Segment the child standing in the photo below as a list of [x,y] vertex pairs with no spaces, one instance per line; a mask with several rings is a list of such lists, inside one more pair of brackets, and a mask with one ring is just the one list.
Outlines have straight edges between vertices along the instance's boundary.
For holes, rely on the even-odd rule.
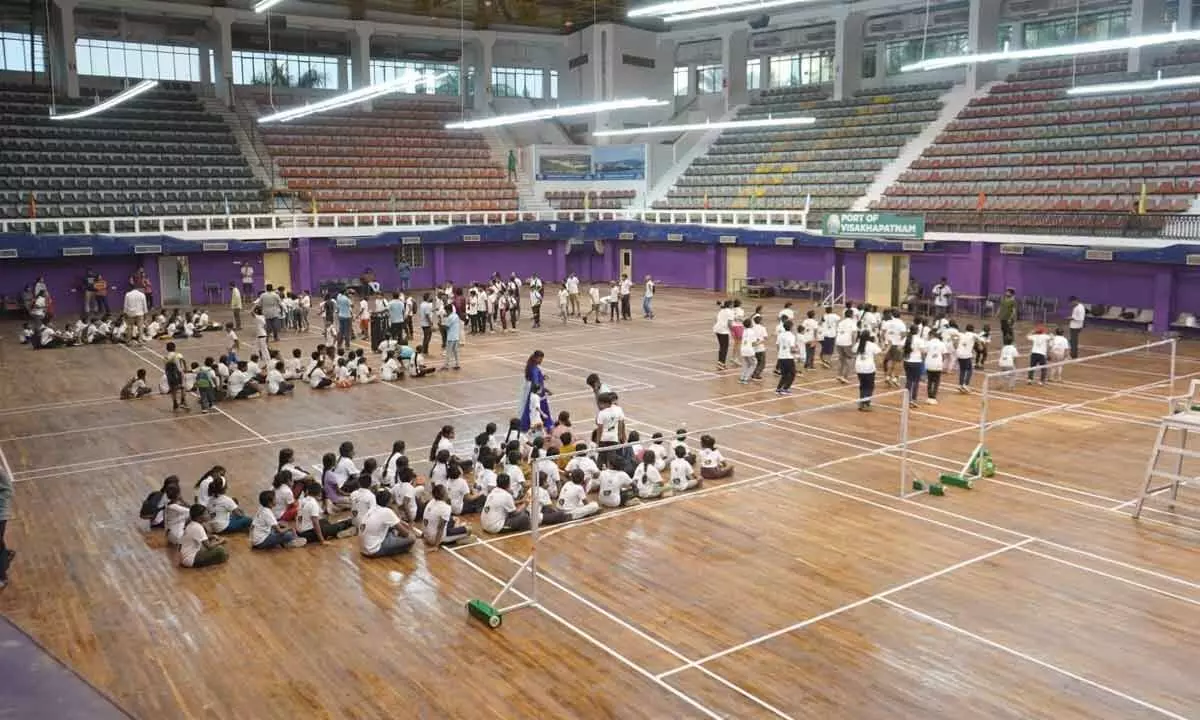
[[936,335],[932,335],[926,344],[926,351],[925,364],[927,383],[927,405],[938,405],[937,395],[940,388],[940,382],[945,366],[946,343]]
[[780,377],[776,390],[776,394],[791,394],[791,386],[794,380],[796,372],[796,363],[794,355],[796,344],[796,337],[792,331],[792,322],[786,319],[783,323],[783,330],[777,338],[777,356],[780,373]]
[[1049,349],[1050,337],[1045,327],[1038,325],[1033,335],[1027,336],[1031,343],[1030,360],[1028,375],[1028,384],[1033,384],[1036,368],[1041,367],[1039,385],[1045,385],[1047,378],[1046,362]]
[[1056,328],[1054,335],[1050,340],[1048,360],[1051,365],[1049,372],[1049,381],[1054,382],[1062,382],[1063,370],[1063,366],[1055,363],[1061,363],[1067,359],[1070,348],[1069,340],[1063,333],[1062,328]]
[[1015,363],[1018,353],[1017,349],[1014,344],[1010,342],[1002,346],[998,361],[998,368],[1004,374],[1002,380],[1002,386],[1010,390],[1014,389],[1016,380],[1015,369]]
[[874,342],[869,332],[863,331],[859,336],[854,359],[854,367],[859,383],[859,402],[858,407],[860,411],[869,411],[871,407],[871,399],[874,395],[876,372],[875,357],[881,352],[881,348]]

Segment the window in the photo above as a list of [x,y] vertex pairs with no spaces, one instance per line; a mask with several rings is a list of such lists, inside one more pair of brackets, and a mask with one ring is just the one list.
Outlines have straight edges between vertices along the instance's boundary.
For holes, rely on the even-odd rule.
[[199,53],[197,48],[180,46],[147,44],[84,38],[76,40],[76,62],[78,73],[84,75],[198,82],[200,78]]
[[558,83],[559,81],[559,75],[557,70],[549,70],[550,97],[552,99],[557,99],[559,95]]
[[493,96],[499,97],[543,98],[543,82],[545,70],[538,68],[500,67],[492,67],[492,80]]
[[770,85],[775,88],[825,83],[833,81],[833,50],[828,50],[818,51],[770,58]]
[[1023,30],[1024,48],[1033,49],[1077,42],[1083,42],[1123,37],[1128,34],[1129,8],[1102,13],[1083,16],[1078,19],[1078,29],[1074,16],[1038,22],[1027,23]]
[[674,93],[675,97],[686,96],[690,93],[690,74],[689,67],[685,66],[674,67],[673,76]]
[[877,70],[877,55],[876,46],[864,47],[862,55],[861,77],[865,79],[875,77]]
[[724,69],[722,65],[717,64],[698,66],[697,71],[698,93],[703,94],[714,94],[723,92],[724,88]]
[[[236,50],[232,52],[233,82],[238,85],[271,85],[283,87],[316,88],[342,90],[338,70],[339,58],[335,56],[307,55],[273,52],[240,51]],[[348,78],[354,76],[348,71]]]
[[436,63],[386,59],[388,60],[370,60],[370,84],[376,84],[404,77],[406,73],[414,73],[421,79],[414,88],[414,94],[459,95],[460,66],[456,63]]
[[45,44],[43,36],[16,32],[0,31],[0,70],[28,72],[45,72],[46,68],[45,59]]
[[762,85],[761,70],[761,58],[752,58],[747,61],[746,74],[747,90],[756,90],[761,89]]
[[420,245],[402,245],[396,249],[396,263],[406,262],[412,269],[420,269],[425,267],[424,247]]
[[964,55],[969,53],[968,33],[956,33],[932,37],[926,39],[918,38],[889,42],[886,47],[887,65],[887,75],[898,74],[904,65],[921,61],[921,60]]

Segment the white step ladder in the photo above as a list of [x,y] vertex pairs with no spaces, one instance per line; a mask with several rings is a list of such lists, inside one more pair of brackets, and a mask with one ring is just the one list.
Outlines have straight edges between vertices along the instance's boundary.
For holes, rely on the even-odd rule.
[[[1162,418],[1152,454],[1148,464],[1143,489],[1134,507],[1132,516],[1138,519],[1147,500],[1168,493],[1167,506],[1173,513],[1177,508],[1188,509],[1197,512],[1197,519],[1200,519],[1200,506],[1179,501],[1180,489],[1187,487],[1200,488],[1200,476],[1185,474],[1185,459],[1200,459],[1200,450],[1187,448],[1192,432],[1200,433],[1200,381],[1192,380],[1188,395],[1177,412]],[[1159,468],[1159,461],[1168,457],[1166,465],[1173,466],[1173,470]],[[1178,436],[1178,444],[1169,443],[1172,432]]]

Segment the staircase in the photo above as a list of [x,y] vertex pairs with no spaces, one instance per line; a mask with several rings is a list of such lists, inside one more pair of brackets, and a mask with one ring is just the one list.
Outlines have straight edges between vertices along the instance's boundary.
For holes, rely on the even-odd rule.
[[[644,206],[648,208],[657,202],[665,198],[670,190],[692,163],[696,159],[704,155],[723,131],[720,130],[686,132],[678,138],[674,144],[674,149],[684,148],[682,156],[676,155],[670,169],[660,177],[650,189],[644,200]],[[718,118],[718,123],[734,119],[745,105],[737,105],[729,109],[725,114]],[[645,138],[635,137],[630,142],[647,142],[648,149],[654,148],[652,135]]]
[[881,198],[888,188],[895,183],[936,139],[969,103],[973,98],[986,95],[996,83],[991,83],[977,91],[971,91],[967,85],[955,85],[940,98],[943,106],[937,118],[928,124],[920,134],[910,140],[902,147],[897,159],[884,166],[876,176],[864,195],[856,200],[851,207],[851,211],[866,211]]
[[286,191],[287,187],[264,142],[254,119],[258,113],[257,106],[252,100],[239,100],[232,110],[217,98],[205,97],[201,99],[207,112],[222,119],[229,128],[249,166],[254,177],[265,187],[274,192]]

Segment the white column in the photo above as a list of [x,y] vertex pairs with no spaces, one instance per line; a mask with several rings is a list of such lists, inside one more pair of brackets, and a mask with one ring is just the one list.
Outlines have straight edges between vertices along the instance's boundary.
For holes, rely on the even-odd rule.
[[760,88],[765,91],[771,87],[770,55],[762,55],[758,57],[760,64]]
[[69,98],[76,98],[80,96],[78,72],[76,62],[76,33],[74,12],[76,5],[75,0],[55,0],[54,22],[48,42],[47,55],[50,66],[58,92]]
[[1176,25],[1178,30],[1188,30],[1193,28],[1193,5],[1192,0],[1179,0]]
[[351,89],[349,71],[349,56],[339,56],[337,64],[337,88],[343,92]]
[[[970,53],[985,53],[997,51],[998,31],[1002,0],[970,0],[969,7],[968,34],[968,48]],[[997,75],[995,63],[976,63],[967,66],[966,83],[969,88],[977,89],[995,79]]]
[[1013,22],[1011,28],[1009,50],[1019,50],[1024,48],[1024,22]]
[[[1132,0],[1130,8],[1129,33],[1132,36],[1165,32],[1169,29],[1164,21],[1165,9],[1165,0]],[[1135,73],[1152,70],[1152,59],[1169,51],[1160,47],[1133,48],[1128,51],[1128,72]],[[1180,8],[1185,4],[1190,5],[1193,0],[1179,0]]]
[[747,76],[746,64],[749,46],[749,31],[744,28],[725,32],[722,37],[722,57],[725,85],[725,94],[726,108],[746,103],[748,99]]
[[352,76],[351,81],[352,89],[358,89],[370,85],[370,61],[371,55],[370,46],[373,30],[371,26],[363,23],[356,23],[355,31],[350,34],[351,56],[352,60],[351,71]]
[[839,101],[853,96],[861,85],[863,40],[865,17],[862,13],[850,12],[836,21],[834,68],[834,89],[833,100]]
[[478,33],[479,53],[478,57],[479,61],[476,66],[473,84],[474,98],[474,108],[476,115],[485,115],[490,114],[490,101],[492,97],[492,84],[491,80],[495,39],[495,33],[488,31]]
[[876,80],[878,85],[882,85],[887,77],[887,41],[881,38],[876,43]]
[[213,13],[214,17],[213,22],[210,26],[210,33],[212,40],[215,77],[213,79],[216,97],[228,105],[233,103],[233,93],[232,42],[231,31],[233,19],[233,11],[223,8],[214,8]]
[[688,63],[688,86],[687,97],[689,100],[699,94],[698,64],[694,62]]

